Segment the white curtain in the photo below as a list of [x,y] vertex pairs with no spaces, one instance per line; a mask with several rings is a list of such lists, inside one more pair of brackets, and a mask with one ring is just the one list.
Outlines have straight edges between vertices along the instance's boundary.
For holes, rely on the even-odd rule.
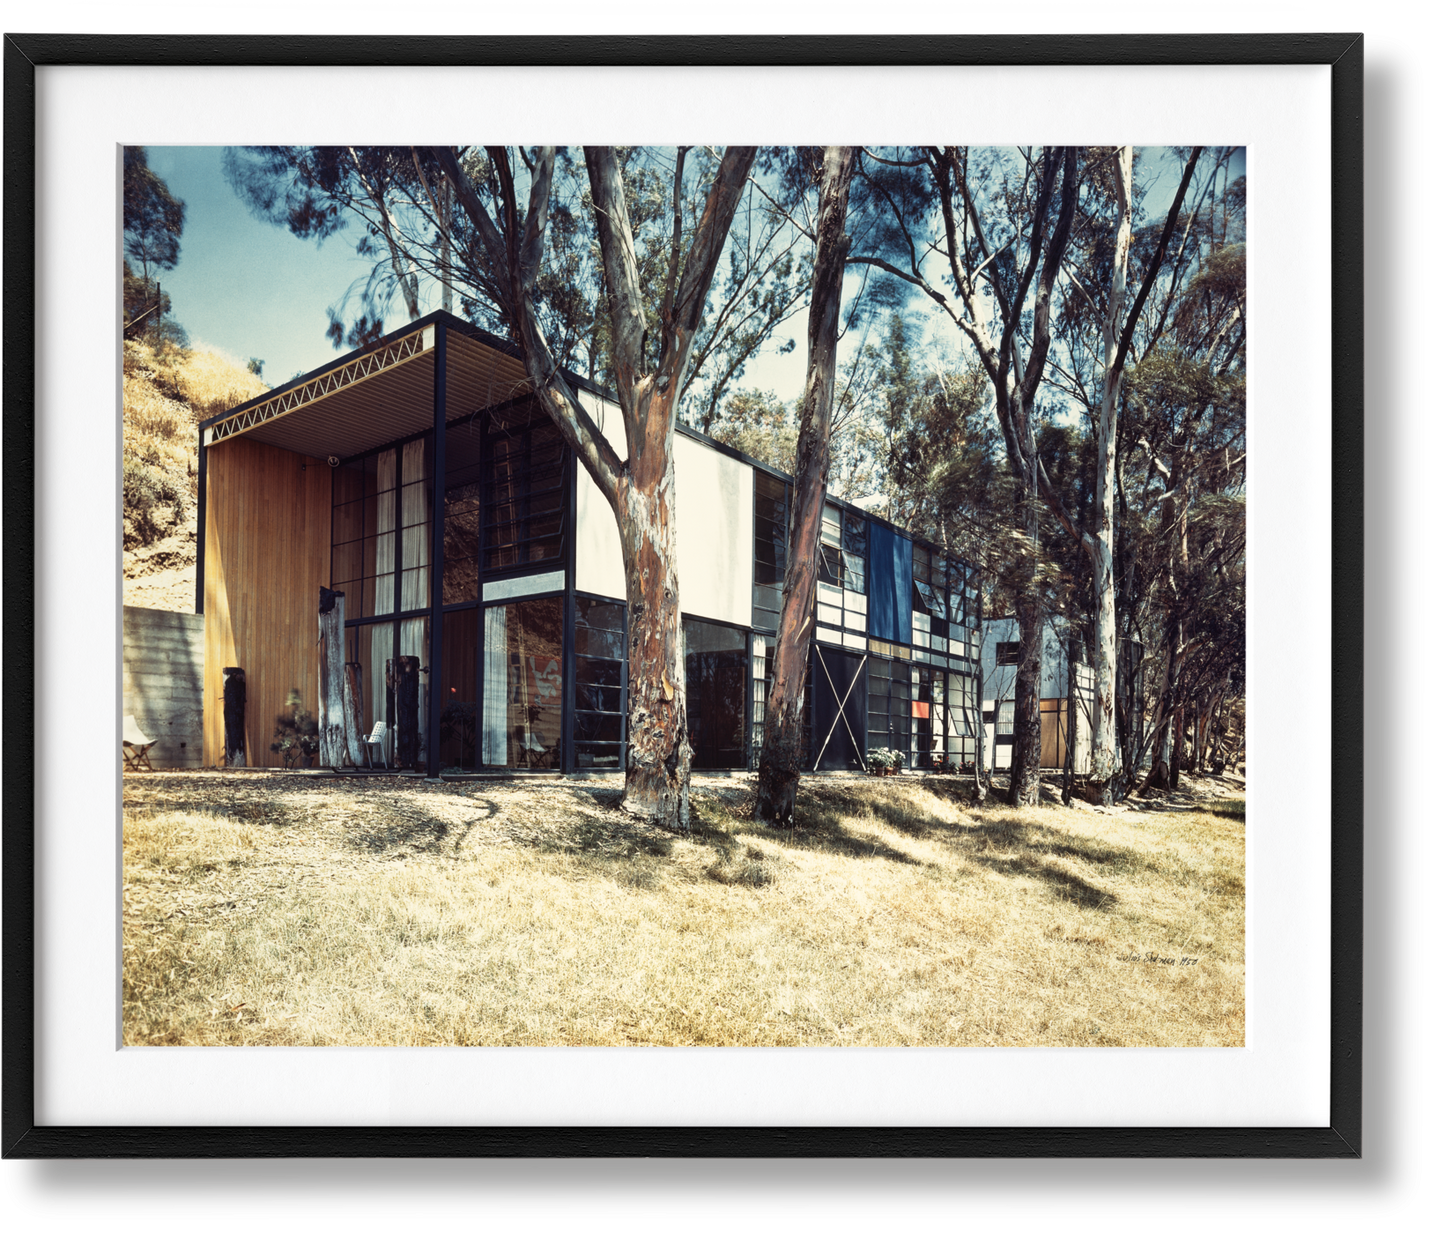
[[486,608],[484,619],[483,703],[482,710],[482,764],[492,766],[507,765],[507,740],[508,672],[506,637],[506,606]]
[[[391,614],[394,609],[396,514],[396,453],[394,448],[378,453],[376,477],[375,593],[373,603],[373,615]],[[386,718],[386,665],[392,654],[391,625],[378,625],[371,628],[369,671],[371,678],[371,699],[374,718],[363,721],[373,724]],[[389,731],[385,757],[390,761],[392,753],[391,736]]]
[[[402,557],[401,610],[406,611],[427,607],[430,603],[430,582],[429,559],[431,531],[429,518],[430,490],[427,484],[427,439],[417,439],[402,446]],[[429,621],[425,617],[401,621],[400,629],[400,654],[417,656],[421,667],[429,667],[428,633]],[[419,756],[425,758],[427,749],[429,674],[424,673],[419,676],[418,703]]]

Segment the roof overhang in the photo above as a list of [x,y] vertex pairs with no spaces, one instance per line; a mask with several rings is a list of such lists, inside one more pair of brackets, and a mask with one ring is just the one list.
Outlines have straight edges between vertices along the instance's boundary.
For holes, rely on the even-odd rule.
[[246,438],[321,459],[345,459],[434,427],[435,352],[440,331],[447,333],[446,418],[448,422],[503,403],[532,391],[516,348],[451,315],[437,313],[415,322],[371,345],[202,424],[202,444],[208,448],[236,438]]

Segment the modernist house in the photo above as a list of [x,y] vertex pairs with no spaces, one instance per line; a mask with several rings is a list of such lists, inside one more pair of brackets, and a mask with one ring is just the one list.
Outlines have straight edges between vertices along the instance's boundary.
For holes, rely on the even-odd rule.
[[[626,610],[620,539],[611,510],[535,399],[516,348],[447,313],[433,313],[367,347],[206,422],[201,429],[199,609],[205,620],[205,765],[223,762],[222,669],[239,666],[246,672],[248,765],[279,765],[270,747],[275,719],[293,688],[316,713],[318,600],[322,586],[344,594],[346,656],[359,689],[363,732],[381,722],[394,745],[398,709],[387,671],[406,655],[420,660],[417,726],[422,767],[430,774],[509,770],[614,771],[625,765]],[[919,768],[945,761],[971,766],[978,751],[981,597],[975,568],[846,503],[830,501],[826,512],[808,707],[811,769],[863,768],[869,747],[902,749]],[[679,425],[675,449],[689,728],[697,770],[751,767],[759,744],[788,543],[789,477]],[[604,390],[573,377],[601,428],[625,456],[619,408]]]
[[[1070,637],[1064,619],[1051,615],[1044,624],[1040,687],[1041,743],[1040,768],[1063,770],[1067,762],[1071,729],[1074,745],[1072,769],[1077,774],[1089,773],[1095,704],[1095,674],[1080,640]],[[982,712],[985,753],[993,752],[993,770],[1005,770],[1011,766],[1015,716],[1015,685],[1019,653],[1018,623],[1013,617],[982,621]],[[1140,686],[1142,647],[1128,640],[1120,642],[1121,677],[1120,734],[1123,741],[1137,743],[1140,724]]]

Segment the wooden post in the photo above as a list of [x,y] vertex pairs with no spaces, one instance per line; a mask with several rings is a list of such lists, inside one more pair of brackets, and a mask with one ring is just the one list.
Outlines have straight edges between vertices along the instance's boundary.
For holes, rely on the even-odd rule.
[[347,750],[352,765],[360,767],[366,756],[361,745],[364,734],[362,721],[361,664],[357,662],[345,662],[344,667],[345,736]]
[[388,662],[387,681],[393,693],[396,723],[396,762],[399,769],[410,769],[416,767],[419,750],[418,723],[420,658],[412,655],[403,655]]
[[223,710],[225,765],[229,767],[246,767],[245,718],[246,685],[244,668],[227,666],[223,671]]
[[344,593],[321,587],[318,620],[320,649],[319,654],[318,732],[320,765],[324,767],[342,767],[348,761],[344,674]]

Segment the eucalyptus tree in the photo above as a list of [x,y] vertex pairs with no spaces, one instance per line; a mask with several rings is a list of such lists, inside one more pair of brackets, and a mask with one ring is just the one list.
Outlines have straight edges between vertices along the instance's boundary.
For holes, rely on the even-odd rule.
[[[665,825],[687,829],[691,755],[686,729],[685,674],[677,564],[677,510],[673,450],[677,404],[712,281],[756,152],[752,147],[729,147],[722,155],[690,243],[684,250],[681,227],[673,229],[655,336],[649,341],[648,319],[619,159],[610,147],[585,149],[595,231],[608,301],[613,379],[621,409],[628,456],[621,458],[598,428],[544,334],[537,304],[557,152],[546,146],[526,154],[495,146],[486,151],[500,191],[489,205],[451,147],[433,147],[427,154],[450,184],[478,239],[469,256],[489,285],[521,351],[534,392],[612,508],[621,535],[629,617],[629,743],[624,808]],[[514,163],[525,166],[531,182],[523,200]]]
[[147,325],[157,325],[170,308],[169,298],[161,292],[158,280],[152,281],[152,272],[174,269],[178,262],[186,209],[184,202],[175,197],[165,182],[149,165],[146,147],[130,146],[123,149],[122,195],[124,275],[123,298],[123,330],[128,337]]
[[802,759],[801,724],[813,625],[821,528],[830,463],[830,440],[839,326],[849,239],[846,231],[850,190],[858,148],[836,145],[822,151],[815,239],[816,249],[809,314],[807,379],[800,408],[790,528],[791,538],[784,578],[772,683],[766,705],[755,814],[759,820],[788,824],[792,823]]
[[[1078,151],[1070,146],[1019,151],[1017,159],[1000,151],[973,152],[963,147],[928,147],[887,156],[866,151],[861,174],[879,218],[895,222],[878,230],[875,251],[849,260],[881,269],[928,298],[971,343],[990,386],[1006,454],[1019,490],[1023,544],[1030,562],[1038,564],[1040,495],[1048,498],[1051,482],[1039,465],[1035,413],[1039,389],[1050,356],[1054,291],[1078,203]],[[1038,802],[1040,746],[1039,689],[1042,659],[1043,614],[1038,571],[1025,573],[1017,593],[1019,663],[1015,681],[1015,737],[1009,794],[1012,805],[1029,805]]]
[[[1053,514],[1089,557],[1093,575],[1094,669],[1095,695],[1090,776],[1099,800],[1111,804],[1122,772],[1117,713],[1118,678],[1115,568],[1117,443],[1120,394],[1134,336],[1175,233],[1181,209],[1202,149],[1195,146],[1187,158],[1173,201],[1125,317],[1130,265],[1130,248],[1135,229],[1134,150],[1128,145],[1113,149],[1107,157],[1115,217],[1106,301],[1095,308],[1100,324],[1102,361],[1096,400],[1084,406],[1093,410],[1097,460],[1092,520],[1086,525],[1075,520],[1055,487],[1043,488]],[[1143,352],[1147,353],[1161,337],[1156,330]],[[1158,316],[1160,329],[1167,319],[1167,306]]]
[[[672,154],[638,148],[587,148],[579,160],[569,149],[489,147],[247,148],[227,151],[227,175],[253,212],[304,237],[325,238],[354,220],[360,224],[359,251],[378,258],[371,277],[355,294],[356,315],[332,311],[332,340],[357,348],[380,335],[388,303],[400,295],[409,314],[421,310],[418,272],[455,289],[463,312],[474,322],[510,337],[522,354],[536,394],[611,505],[621,530],[631,621],[628,808],[671,825],[686,826],[690,759],[685,730],[685,680],[678,612],[672,449],[675,421],[682,407],[703,418],[718,407],[778,323],[806,294],[808,263],[790,227],[751,177],[755,148],[677,148]],[[625,459],[599,433],[564,372],[568,367],[614,387],[623,410]]]

